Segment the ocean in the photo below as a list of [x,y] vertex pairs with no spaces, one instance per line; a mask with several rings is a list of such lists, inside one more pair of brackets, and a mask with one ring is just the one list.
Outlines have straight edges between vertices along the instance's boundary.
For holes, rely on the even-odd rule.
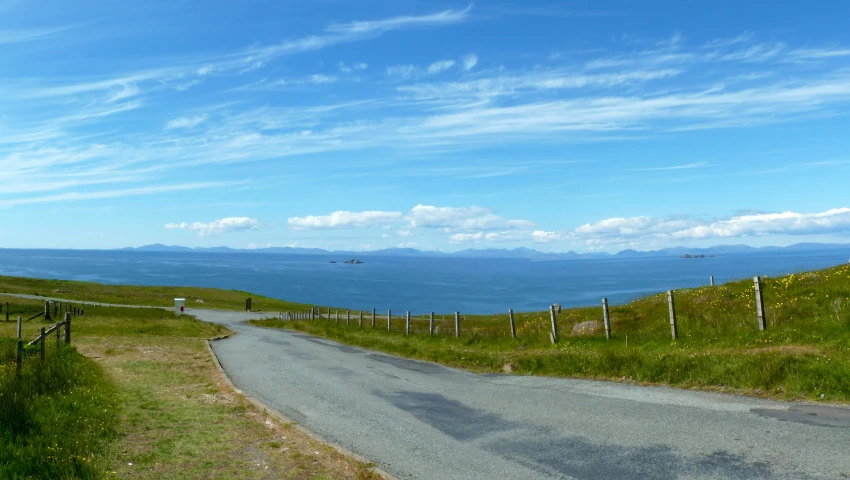
[[416,315],[430,312],[497,313],[512,308],[516,311],[546,310],[553,303],[569,306],[598,305],[605,296],[614,304],[667,290],[707,285],[711,274],[718,283],[761,275],[772,276],[828,267],[848,262],[850,247],[832,251],[796,252],[763,252],[690,259],[674,257],[613,258],[548,261],[438,257],[362,257],[364,264],[343,264],[347,257],[336,255],[299,255],[248,253],[169,253],[130,251],[46,250],[0,249],[0,275],[92,281],[110,284],[199,286],[243,290],[270,297],[357,310],[410,311]]

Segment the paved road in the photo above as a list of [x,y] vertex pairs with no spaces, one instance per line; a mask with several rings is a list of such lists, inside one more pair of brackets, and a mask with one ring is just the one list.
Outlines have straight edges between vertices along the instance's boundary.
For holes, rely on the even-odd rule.
[[433,479],[539,479],[562,478],[591,479],[850,479],[850,410],[767,401],[723,395],[575,380],[501,375],[480,375],[376,353],[293,332],[257,328],[244,324],[245,313],[189,310],[203,320],[227,325],[238,334],[213,345],[223,367],[237,386],[320,435],[366,457],[400,478]]

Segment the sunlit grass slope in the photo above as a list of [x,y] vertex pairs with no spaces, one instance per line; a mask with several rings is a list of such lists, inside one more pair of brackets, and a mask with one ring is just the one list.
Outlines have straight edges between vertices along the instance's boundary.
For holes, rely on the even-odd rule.
[[186,307],[238,310],[245,309],[245,298],[252,297],[252,310],[262,311],[298,310],[309,307],[303,305],[256,295],[243,291],[196,287],[113,285],[76,281],[0,276],[0,293],[18,293],[54,297],[85,302],[95,302],[130,305],[174,306],[174,298],[186,298]]
[[550,324],[549,311],[516,314],[517,339],[510,338],[508,315],[465,315],[461,323],[462,336],[456,340],[452,315],[437,314],[437,336],[428,336],[428,320],[421,317],[413,319],[410,336],[405,336],[403,318],[395,318],[392,332],[387,332],[385,320],[372,330],[370,318],[362,327],[326,320],[314,322],[255,321],[257,325],[296,329],[354,345],[475,370],[621,380],[639,383],[675,385],[679,387],[736,391],[776,397],[850,401],[850,264],[832,268],[762,280],[768,327],[764,333],[758,330],[753,281],[748,279],[712,287],[679,290],[675,292],[679,339],[672,341],[666,292],[610,308],[613,337],[607,341],[602,333],[588,336],[573,336],[570,329],[578,323],[602,319],[601,307],[565,309],[558,315],[560,338],[554,346],[549,341]]

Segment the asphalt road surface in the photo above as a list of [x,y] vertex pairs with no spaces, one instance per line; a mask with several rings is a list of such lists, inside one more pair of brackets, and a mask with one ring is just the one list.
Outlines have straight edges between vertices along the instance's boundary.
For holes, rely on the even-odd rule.
[[788,479],[850,479],[850,409],[775,402],[726,395],[588,381],[522,376],[473,374],[433,364],[408,360],[344,345],[295,332],[257,328],[243,323],[248,314],[192,310],[188,312],[210,322],[225,324],[238,334],[214,344],[215,353],[236,386],[325,438],[358,453],[399,478],[424,479]]

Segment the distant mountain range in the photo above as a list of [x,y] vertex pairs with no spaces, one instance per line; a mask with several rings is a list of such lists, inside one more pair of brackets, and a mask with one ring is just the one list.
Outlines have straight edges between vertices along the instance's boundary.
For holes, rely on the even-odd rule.
[[195,248],[154,244],[137,247],[127,247],[118,250],[127,251],[158,252],[240,253],[251,254],[263,253],[299,255],[331,255],[350,258],[377,256],[416,257],[503,258],[542,260],[590,259],[597,258],[662,257],[690,255],[698,255],[713,256],[754,252],[805,252],[846,249],[850,253],[850,244],[801,243],[783,247],[753,247],[745,245],[724,245],[702,248],[674,247],[649,251],[624,250],[615,254],[603,253],[578,253],[571,251],[560,253],[549,253],[527,248],[505,249],[468,249],[450,253],[435,251],[422,251],[410,248],[393,248],[371,251],[333,251],[317,248],[276,247],[253,249],[235,249],[224,247]]

